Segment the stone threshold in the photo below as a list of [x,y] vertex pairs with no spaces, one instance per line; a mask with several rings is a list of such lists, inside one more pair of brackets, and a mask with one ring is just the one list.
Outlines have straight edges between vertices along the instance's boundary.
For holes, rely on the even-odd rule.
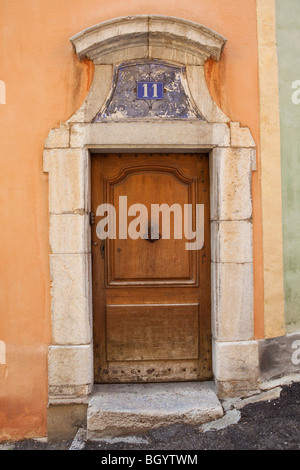
[[89,403],[87,413],[87,440],[93,440],[138,435],[160,427],[181,423],[198,425],[221,418],[224,414],[222,406],[214,390],[214,382],[184,382],[179,383],[137,384],[107,384],[95,385]]

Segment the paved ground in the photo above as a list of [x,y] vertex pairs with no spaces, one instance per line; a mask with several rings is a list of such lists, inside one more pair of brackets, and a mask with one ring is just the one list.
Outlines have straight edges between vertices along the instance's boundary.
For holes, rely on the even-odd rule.
[[300,383],[283,387],[279,398],[272,400],[248,404],[238,411],[234,410],[231,417],[235,423],[217,430],[217,422],[213,426],[207,426],[202,428],[184,425],[176,425],[155,430],[138,438],[125,442],[116,441],[106,442],[85,442],[79,432],[75,441],[66,441],[55,444],[30,440],[13,443],[0,443],[0,450],[89,450],[108,451],[157,450],[189,451],[210,450],[300,450]]

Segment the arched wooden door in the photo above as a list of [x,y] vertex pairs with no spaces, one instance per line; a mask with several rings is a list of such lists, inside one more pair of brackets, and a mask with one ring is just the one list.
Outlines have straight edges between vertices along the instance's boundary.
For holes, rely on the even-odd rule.
[[[92,211],[95,215],[95,222],[92,226],[93,327],[94,331],[94,348],[95,382],[100,383],[154,382],[200,380],[212,379],[211,359],[210,276],[210,221],[208,156],[204,154],[92,154]],[[187,221],[184,216],[184,205],[191,205],[195,230],[196,204],[204,206],[204,246],[198,250],[187,249],[188,240],[185,236]],[[105,241],[100,240],[99,233],[104,226],[105,217],[96,214],[105,202],[115,209],[116,220],[115,235],[111,223],[104,228],[112,230]],[[166,210],[151,226],[151,210],[163,204]],[[168,238],[168,225],[171,233]],[[180,223],[182,234],[180,238]]]

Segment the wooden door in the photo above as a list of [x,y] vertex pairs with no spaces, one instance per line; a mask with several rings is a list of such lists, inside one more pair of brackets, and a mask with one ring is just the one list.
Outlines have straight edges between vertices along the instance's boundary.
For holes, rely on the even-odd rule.
[[[95,383],[160,382],[173,381],[206,380],[211,378],[210,273],[210,224],[208,156],[204,154],[110,154],[106,155],[92,155],[92,212],[96,215],[92,228],[93,324],[94,332]],[[184,204],[193,208],[193,222],[195,230],[196,204],[204,204],[204,247],[198,250],[187,250],[184,228]],[[172,209],[170,213],[170,236],[163,230],[162,213],[159,223],[151,229],[151,208],[156,204],[179,205],[182,209],[182,237],[179,238]],[[108,203],[116,210],[116,226],[115,235],[111,232],[104,242],[99,239],[100,221],[104,224],[104,216],[96,216],[100,204]],[[135,204],[142,204],[147,210],[137,212]],[[138,234],[139,238],[132,239],[132,233]],[[128,228],[127,239],[124,227]]]

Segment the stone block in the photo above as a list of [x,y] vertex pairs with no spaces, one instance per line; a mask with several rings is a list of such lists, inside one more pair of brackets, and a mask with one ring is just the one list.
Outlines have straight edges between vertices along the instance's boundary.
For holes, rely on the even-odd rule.
[[75,149],[60,149],[56,150],[44,150],[44,171],[49,172],[49,211],[53,214],[57,214],[75,212],[83,213],[87,205],[86,182],[88,175],[88,167],[87,156],[83,150]]
[[[191,55],[203,60],[199,63],[203,64],[208,57],[212,57],[216,60],[219,60],[222,49],[227,40],[222,36],[202,25],[177,18],[172,18],[168,20],[165,16],[155,15],[149,15],[149,50],[155,46],[160,46],[160,48],[182,50],[185,52],[191,51]],[[184,63],[190,63],[187,58]]]
[[201,121],[195,122],[181,122],[177,121],[169,122],[136,122],[133,124],[125,121],[116,123],[112,122],[105,122],[89,124],[76,124],[72,125],[70,142],[71,148],[80,148],[89,145],[93,147],[99,146],[103,148],[111,149],[138,148],[144,149],[148,148],[153,149],[169,149],[181,148],[185,149],[190,148],[199,151],[199,148],[211,148],[219,145],[226,148],[230,143],[230,133],[228,127],[225,123],[209,123]]
[[91,236],[90,233],[89,214],[70,214],[50,215],[50,216],[50,253],[55,254],[68,254],[85,253],[90,252],[90,240]]
[[65,148],[69,147],[69,136],[70,134],[69,125],[65,123],[62,123],[58,129],[52,129],[49,134],[47,138],[45,143],[45,147],[46,149]]
[[[108,63],[109,59],[113,64],[130,59],[155,57],[155,59],[173,60],[184,63],[199,63],[203,64],[208,57],[212,57],[218,61],[222,50],[227,39],[204,26],[179,18],[156,15],[138,15],[125,17],[107,21],[86,29],[71,38],[74,47],[79,58],[88,58],[96,63]],[[170,51],[174,55],[165,55]],[[155,46],[159,49],[154,51]],[[127,54],[130,49],[130,55]]]
[[47,442],[57,442],[59,441],[73,439],[79,428],[86,428],[87,416],[87,404],[71,404],[69,405],[50,405],[47,410]]
[[231,146],[240,148],[255,147],[255,143],[249,129],[245,127],[240,127],[240,124],[237,122],[232,122],[230,123],[231,133]]
[[258,345],[256,341],[248,341],[226,342],[213,341],[213,357],[215,381],[217,386],[217,390],[219,398],[230,396],[237,396],[258,389],[259,376],[258,355]]
[[61,404],[66,402],[71,403],[75,403],[79,402],[81,403],[87,399],[91,392],[93,383],[88,383],[90,384],[78,385],[66,384],[60,385],[53,385],[49,384],[48,390],[49,402],[48,400],[49,405],[56,405]]
[[71,40],[75,48],[77,54],[80,59],[88,58],[99,62],[101,59],[109,54],[119,50],[123,52],[128,46],[132,47],[133,44],[148,45],[148,15],[140,15],[136,16],[128,16],[107,21],[88,28],[72,37]]
[[222,222],[213,221],[211,224],[211,251],[212,261],[216,262],[243,263],[252,263],[253,259],[253,229],[252,222],[248,221],[220,221]]
[[49,387],[60,387],[73,385],[74,386],[81,386],[90,385],[93,380],[93,374],[92,370],[93,360],[92,344],[87,345],[71,346],[49,346],[49,364],[48,373]]
[[95,387],[88,407],[87,420],[88,439],[95,439],[103,437],[128,436],[143,433],[164,426],[180,423],[196,425],[219,418],[223,416],[223,409],[210,383],[201,383],[173,383],[151,384],[125,384],[99,385]]
[[212,299],[212,327],[213,337],[220,341],[247,341],[253,339],[253,265],[250,263],[241,264],[233,263],[212,263],[212,287],[211,291]]
[[61,254],[57,255],[51,254],[50,259],[51,293],[52,334],[53,344],[88,344],[91,340],[91,317],[89,295],[90,263],[88,254]]
[[239,148],[215,148],[210,155],[210,170],[211,192],[211,220],[248,220],[252,218],[252,188],[251,184],[252,170],[252,158],[251,149]]

